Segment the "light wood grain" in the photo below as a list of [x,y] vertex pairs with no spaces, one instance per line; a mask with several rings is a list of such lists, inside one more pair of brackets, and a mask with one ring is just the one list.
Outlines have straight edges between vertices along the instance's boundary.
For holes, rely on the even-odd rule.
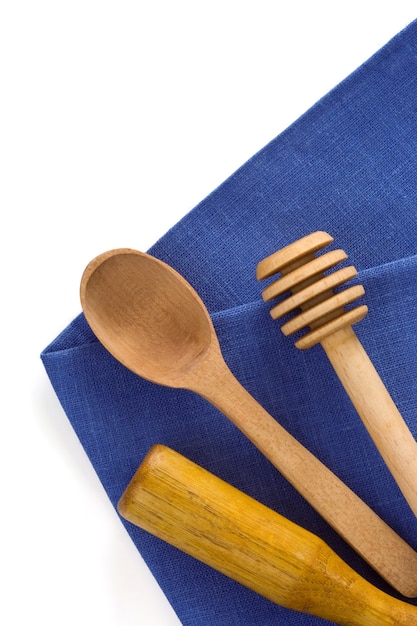
[[270,415],[260,405],[235,378],[223,359],[217,337],[209,315],[203,303],[189,283],[169,266],[144,253],[127,249],[108,251],[92,261],[86,269],[81,282],[81,300],[86,319],[99,340],[123,364],[137,374],[158,384],[189,389],[204,397],[221,411],[237,426],[323,517],[378,573],[404,596],[417,597],[417,553],[404,541],[333,473],[293,437]]
[[365,293],[360,284],[334,293],[334,289],[357,274],[354,267],[343,268],[333,274],[323,275],[325,271],[347,258],[345,251],[336,250],[314,257],[315,253],[333,241],[329,234],[319,231],[297,241],[260,262],[257,268],[257,277],[261,280],[280,273],[280,277],[265,288],[263,298],[268,302],[290,290],[291,294],[272,308],[271,315],[275,319],[301,308],[298,313],[283,325],[281,329],[286,336],[306,328],[310,329],[294,343],[301,350],[320,342],[333,367],[367,429],[413,512],[417,515],[417,443],[351,326],[362,319],[367,313],[367,307],[362,305],[346,311],[345,306],[352,303]]
[[329,548],[321,539],[256,501],[169,448],[157,444],[151,449],[119,501],[118,510],[124,518],[217,570],[275,603],[293,610],[317,616],[345,626],[380,626],[417,625],[417,608],[393,598],[373,586],[356,573]]

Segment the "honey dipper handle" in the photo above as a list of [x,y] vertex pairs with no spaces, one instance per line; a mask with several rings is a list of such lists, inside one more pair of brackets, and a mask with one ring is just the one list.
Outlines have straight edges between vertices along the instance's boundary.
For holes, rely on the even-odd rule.
[[417,553],[383,521],[380,517],[325,465],[278,423],[248,392],[239,382],[221,359],[217,358],[211,364],[208,358],[202,362],[204,376],[196,373],[195,383],[191,388],[207,399],[231,420],[332,527],[395,589],[407,597],[417,597]]
[[367,582],[338,557],[321,539],[256,501],[174,451],[157,444],[148,453],[119,502],[119,512],[126,519],[272,601],[290,609],[315,615],[342,625],[371,626],[417,625],[417,608],[390,597]]
[[407,426],[358,338],[350,326],[347,326],[323,339],[321,343],[340,380],[354,405],[370,435],[386,463],[413,512],[417,515],[417,443]]

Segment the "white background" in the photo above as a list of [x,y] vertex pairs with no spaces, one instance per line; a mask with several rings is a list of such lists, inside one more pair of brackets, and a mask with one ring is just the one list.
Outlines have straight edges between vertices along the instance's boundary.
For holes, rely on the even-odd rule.
[[121,525],[54,395],[38,355],[79,312],[78,287],[83,268],[96,254],[117,246],[146,250],[179,219],[241,165],[417,16],[415,1],[249,1],[3,0],[0,6],[0,159],[1,253],[2,401],[0,442],[1,478],[1,585],[0,622],[8,626],[41,623],[45,626],[178,626],[178,620]]

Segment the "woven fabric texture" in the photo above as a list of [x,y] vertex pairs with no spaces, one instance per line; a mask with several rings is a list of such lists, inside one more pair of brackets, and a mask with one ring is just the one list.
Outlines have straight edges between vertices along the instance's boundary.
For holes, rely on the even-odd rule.
[[[354,328],[415,437],[417,428],[417,20],[406,28],[310,110],[239,169],[153,246],[150,253],[172,265],[196,288],[211,313],[226,362],[243,385],[290,432],[325,463],[417,550],[417,523],[319,345],[305,352],[295,349],[292,338],[285,338],[260,297],[263,286],[254,276],[258,261],[314,230],[325,230],[335,238],[333,247],[344,249],[360,273],[354,282],[364,285],[369,314]],[[187,391],[169,389],[144,381],[122,366],[100,346],[81,313],[40,355],[56,393],[113,504],[117,502],[149,448],[157,442],[169,446],[295,522],[319,535],[366,579],[392,595],[397,595],[324,521],[235,427],[206,401]],[[121,520],[185,626],[233,626],[320,625],[328,622],[279,607],[145,532]]]

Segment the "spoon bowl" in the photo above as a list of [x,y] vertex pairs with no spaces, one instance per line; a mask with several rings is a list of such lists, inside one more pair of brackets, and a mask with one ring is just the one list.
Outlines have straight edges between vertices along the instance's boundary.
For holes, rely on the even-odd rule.
[[182,386],[187,375],[207,353],[212,343],[216,341],[214,329],[206,308],[194,290],[173,268],[151,256],[132,249],[118,249],[100,255],[85,270],[81,283],[81,299],[87,321],[98,338],[117,359],[134,372],[142,377],[162,385],[174,387]]
[[417,597],[417,553],[386,524],[348,487],[277,422],[248,392],[236,379],[223,359],[215,330],[205,305],[189,283],[171,267],[150,255],[129,249],[117,249],[98,256],[87,267],[82,278],[80,292],[82,306],[86,319],[99,340],[116,359],[139,376],[162,385],[192,390],[209,401],[231,420],[334,529],[383,577],[404,596]]

